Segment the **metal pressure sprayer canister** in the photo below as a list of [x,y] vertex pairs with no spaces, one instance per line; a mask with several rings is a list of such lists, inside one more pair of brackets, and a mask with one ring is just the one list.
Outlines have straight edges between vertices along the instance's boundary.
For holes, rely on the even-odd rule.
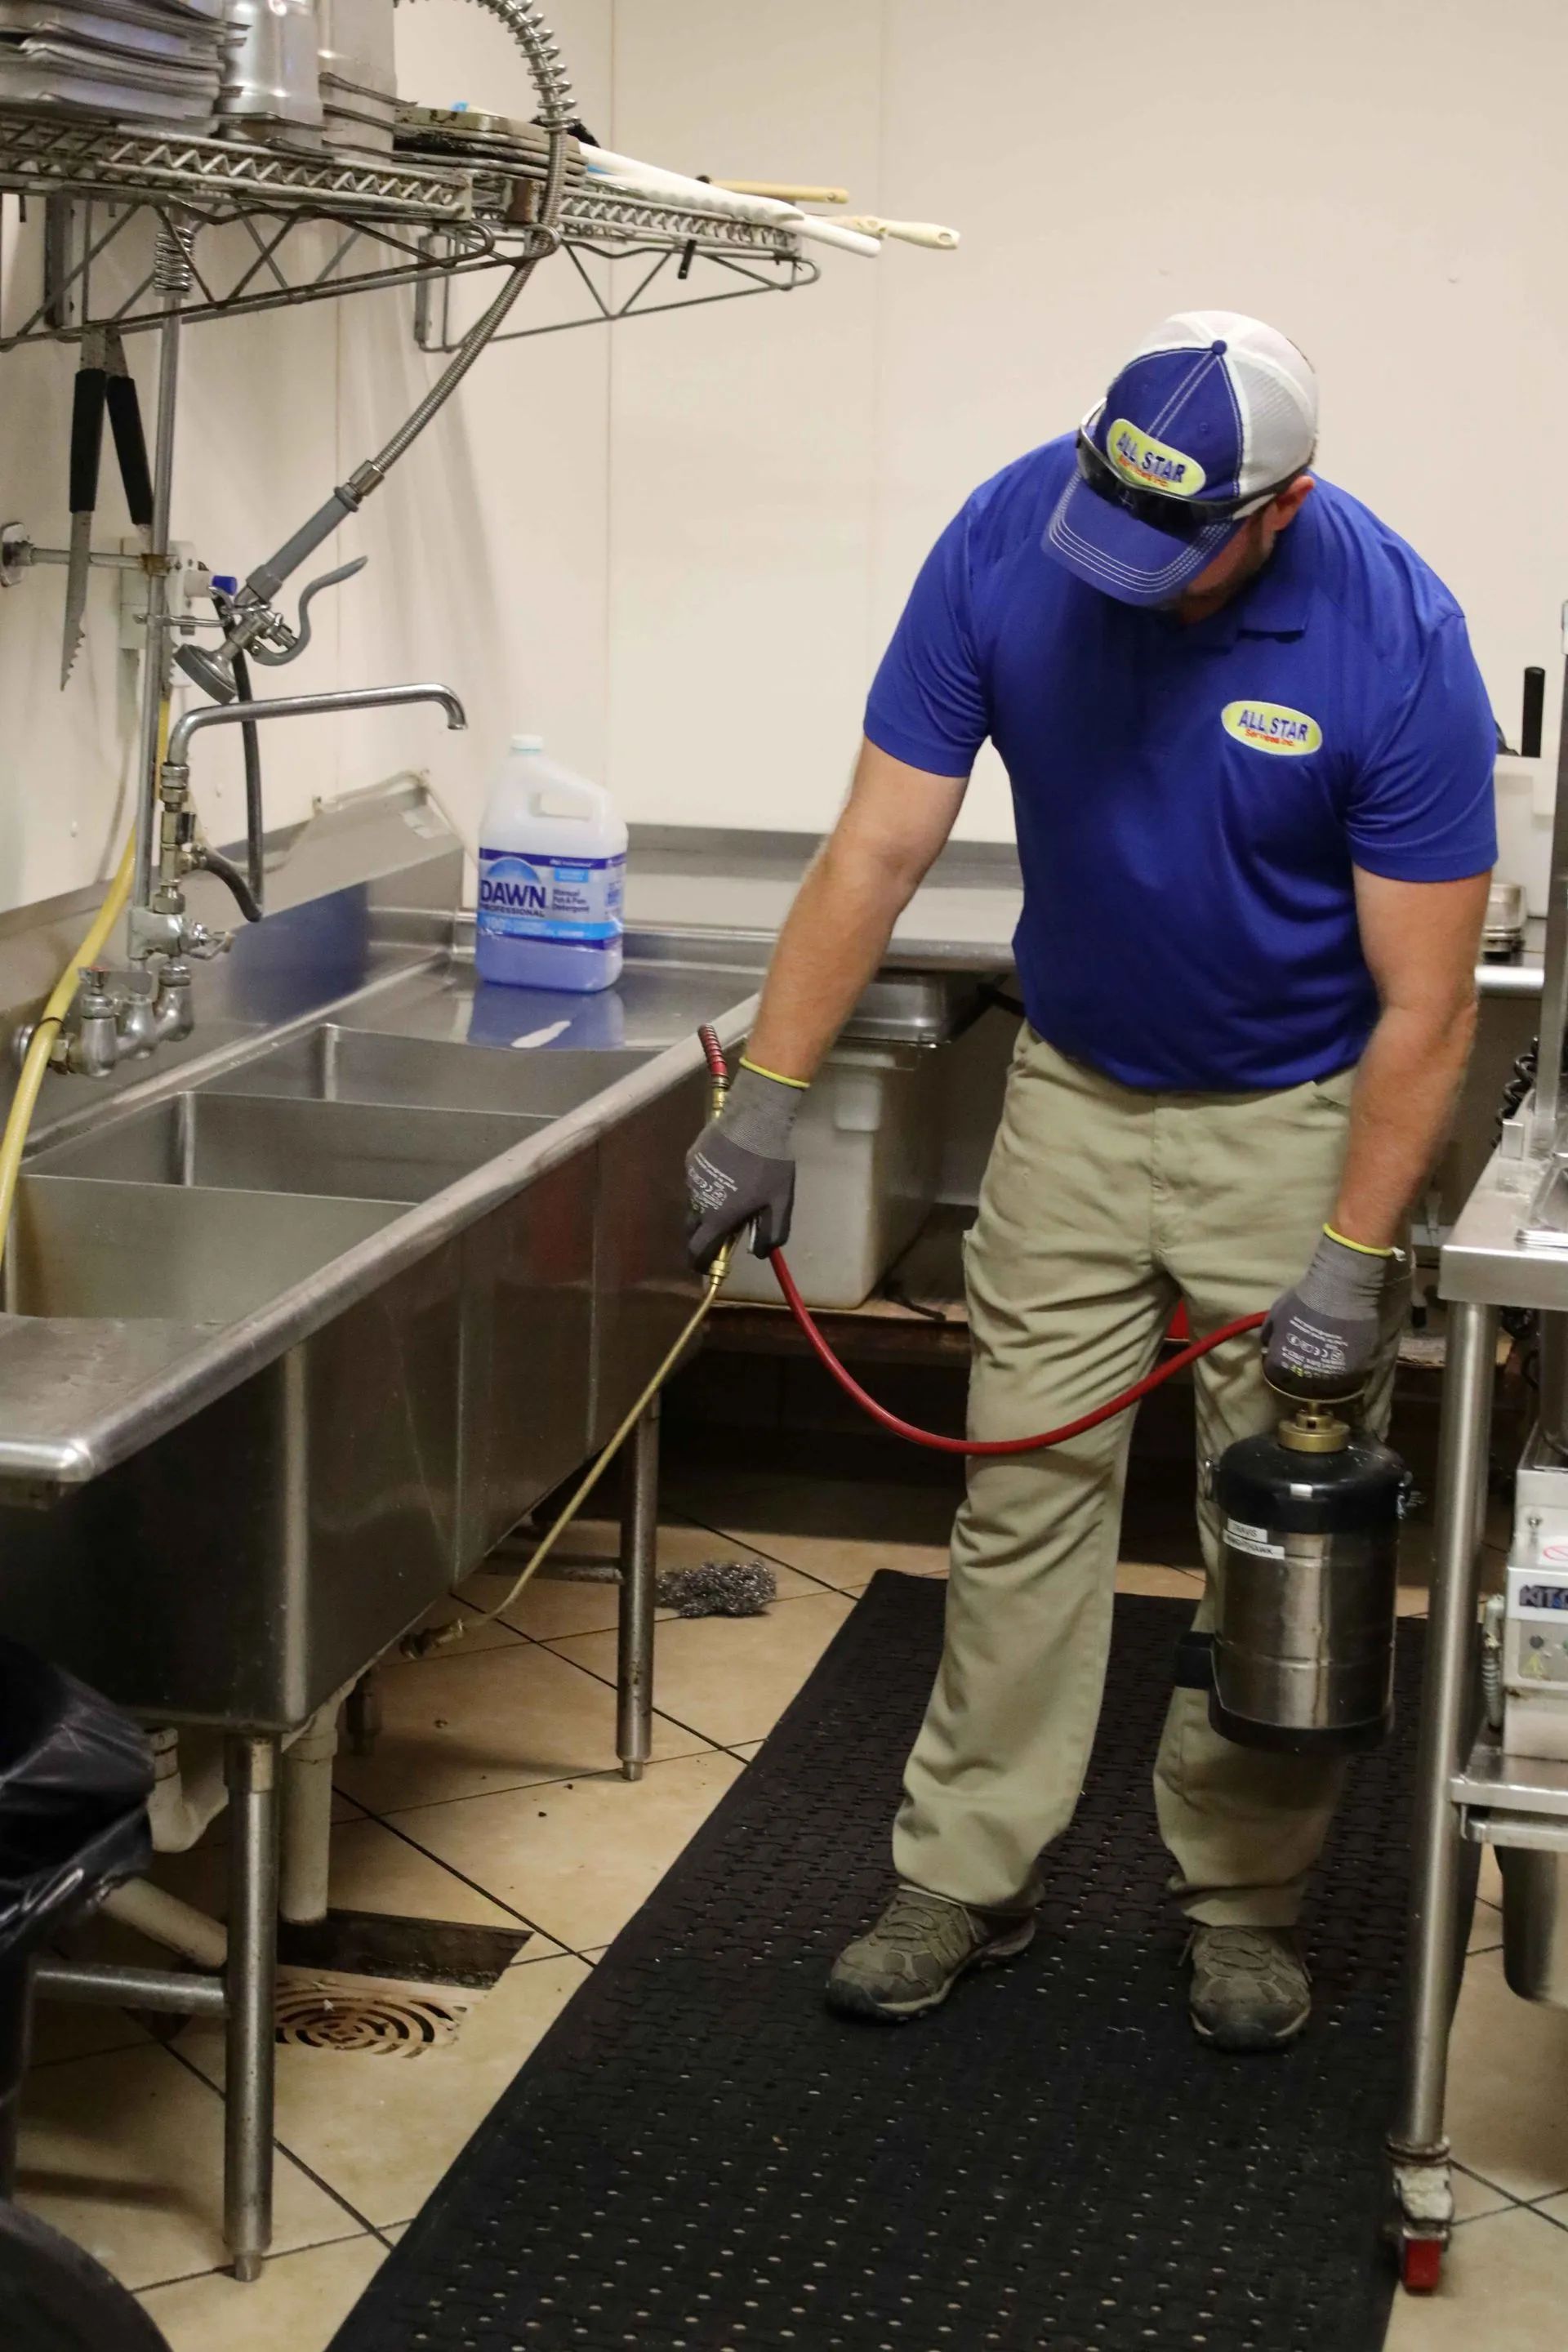
[[1209,1712],[1215,1729],[1237,1743],[1302,1754],[1337,1754],[1373,1746],[1385,1736],[1391,1719],[1399,1525],[1411,1481],[1393,1451],[1322,1406],[1302,1405],[1280,1421],[1275,1432],[1236,1442],[1213,1472],[1223,1549]]

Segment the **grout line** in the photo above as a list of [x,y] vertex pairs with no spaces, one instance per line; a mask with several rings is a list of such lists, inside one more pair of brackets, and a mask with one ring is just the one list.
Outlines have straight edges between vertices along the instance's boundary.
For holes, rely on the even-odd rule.
[[[1481,2187],[1504,2199],[1509,2209],[1522,2207],[1524,2201],[1495,2181],[1458,2159],[1451,2159],[1455,2170],[1460,2172]],[[1562,2193],[1553,2191],[1548,2195]]]
[[[842,1592],[843,1589],[833,1585],[782,1554],[770,1552],[752,1539],[702,1520],[692,1520],[691,1524],[727,1543],[741,1545],[753,1552],[756,1557],[775,1566],[784,1567],[817,1584],[826,1591]],[[802,1598],[810,1596],[793,1595],[789,1598]]]
[[[702,1748],[698,1753],[728,1752],[723,1743],[709,1735],[703,1734],[693,1726],[660,1708],[655,1708],[655,1721],[665,1721],[702,1742]],[[603,1675],[575,1659],[566,1658],[562,1661],[573,1665],[605,1688],[613,1692],[617,1690],[618,1686],[616,1677]],[[562,1655],[553,1643],[544,1643],[542,1646],[552,1651],[553,1654]],[[649,1759],[649,1767],[655,1761],[673,1761],[677,1759]],[[586,1638],[582,1636],[562,1636],[561,1640],[564,1641]],[[580,1776],[587,1778],[601,1777],[595,1773]],[[812,1596],[793,1596],[802,1598]]]
[[47,2058],[29,2057],[26,2072],[28,2076],[64,2065],[103,2060],[151,2046],[159,2046],[154,2036],[144,2032],[139,2037],[89,2051],[81,2051]]
[[[580,1766],[573,1769],[552,1773],[545,1779],[469,1790],[457,1796],[438,1799],[415,1799],[373,1817],[384,1827],[394,1828],[398,1819],[410,1813],[437,1811],[449,1806],[500,1796],[511,1796],[591,1780],[620,1780],[619,1766]],[[718,1752],[718,1743],[693,1733],[700,1747],[651,1760],[659,1763],[691,1760],[697,1756]],[[479,1893],[489,1895],[489,1890],[474,1881],[464,1879]],[[460,1878],[465,1874],[445,1861],[441,1865]]]
[[[357,2231],[344,2235],[379,2234],[373,2221],[318,2172],[275,2132],[272,2142],[274,2153],[281,2153],[359,2225]],[[226,2092],[212,2081],[195,2062],[173,2045],[165,2045],[169,2053],[194,2077],[226,2105]],[[332,2240],[319,2242],[322,2243],[342,2242]]]
[[[264,2259],[268,2263],[337,2245],[358,2242],[362,2237],[381,2235],[371,2224],[363,2229],[269,2252]],[[230,2276],[228,2263],[216,2263],[199,2270],[172,2274],[131,2290],[138,2299],[168,2288],[216,2276]]]
[[[391,1817],[383,1817],[382,1825],[413,1850],[422,1854],[456,1880],[507,1913],[521,1925],[556,1944],[562,1939],[552,1937],[541,1923],[521,1913],[515,1906],[424,1846]],[[446,1800],[426,1807],[409,1810],[436,1810],[441,1802],[461,1802],[467,1800]],[[557,1781],[534,1784],[541,1787],[561,1785]],[[536,1957],[548,1958],[552,1955],[542,1954]]]

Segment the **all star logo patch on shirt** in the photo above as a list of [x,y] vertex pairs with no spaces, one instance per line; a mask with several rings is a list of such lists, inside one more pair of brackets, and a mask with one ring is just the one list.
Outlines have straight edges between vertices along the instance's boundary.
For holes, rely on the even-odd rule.
[[1322,744],[1322,731],[1316,719],[1294,709],[1268,701],[1238,700],[1226,705],[1220,720],[1226,732],[1238,741],[1264,752],[1285,756],[1302,756],[1316,751]]
[[1205,482],[1205,471],[1195,459],[1146,434],[1125,419],[1117,419],[1106,436],[1106,452],[1112,465],[1126,479],[1139,487],[1181,497],[1195,497]]

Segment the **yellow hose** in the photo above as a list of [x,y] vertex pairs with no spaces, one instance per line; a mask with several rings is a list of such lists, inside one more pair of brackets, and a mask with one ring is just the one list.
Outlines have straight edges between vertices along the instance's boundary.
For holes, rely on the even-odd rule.
[[703,1295],[680,1333],[605,1447],[572,1495],[503,1598],[489,1609],[409,1634],[400,1647],[405,1657],[421,1658],[461,1640],[469,1624],[491,1622],[513,1606],[572,1522],[677,1364],[710,1310],[727,1273],[731,1249],[726,1244],[707,1276]]
[[[129,898],[134,866],[135,827],[128,837],[107,895],[89,931],[58,979],[32,1034],[0,1142],[0,1262],[8,1243],[16,1192],[27,1137],[56,1039],[77,993],[81,968],[96,963]],[[159,763],[161,767],[167,742],[171,709],[165,698],[160,713]]]
[[[489,1609],[408,1634],[401,1645],[403,1655],[413,1658],[423,1657],[461,1640],[468,1625],[490,1622],[512,1607],[576,1517],[646,1411],[674,1370],[712,1307],[727,1274],[733,1244],[725,1242],[709,1270],[700,1299],[678,1337],[605,1447],[580,1482],[504,1596]],[[722,1110],[729,1080],[721,1076],[715,1078],[710,1110],[716,1118]]]

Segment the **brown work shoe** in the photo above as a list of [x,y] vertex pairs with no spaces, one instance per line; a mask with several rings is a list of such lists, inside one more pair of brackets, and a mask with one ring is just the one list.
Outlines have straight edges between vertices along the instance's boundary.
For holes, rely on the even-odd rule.
[[1306,2024],[1310,2010],[1310,1980],[1292,1929],[1279,1927],[1216,1927],[1196,1924],[1186,1947],[1193,1971],[1188,2007],[1195,2032],[1215,2047],[1229,2052],[1248,2053],[1279,2050],[1294,2039]]
[[910,1885],[901,1885],[875,1923],[839,1955],[830,1973],[826,1991],[827,2006],[842,2014],[880,2021],[905,2021],[940,2005],[968,1969],[1012,1958],[1026,1949],[1035,1932],[1034,1909],[978,1910]]

